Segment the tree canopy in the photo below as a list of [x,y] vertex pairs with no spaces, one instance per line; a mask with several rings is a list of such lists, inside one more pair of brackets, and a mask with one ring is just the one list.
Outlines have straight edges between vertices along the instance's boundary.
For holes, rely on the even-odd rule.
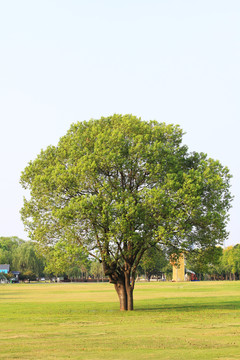
[[102,263],[104,271],[114,285],[119,297],[121,310],[133,310],[133,293],[136,269],[142,256],[148,248],[157,244],[166,252],[177,254],[198,249],[204,250],[223,242],[227,235],[226,226],[231,199],[229,182],[231,177],[227,168],[203,153],[189,152],[187,146],[182,144],[183,133],[178,125],[168,125],[154,121],[144,121],[132,115],[115,115],[109,117],[77,123],[72,125],[66,135],[61,138],[57,146],[49,146],[46,150],[42,150],[35,160],[30,162],[22,173],[21,180],[23,187],[30,190],[30,198],[24,200],[24,205],[21,211],[22,217],[31,239],[50,246],[64,240],[83,248]]

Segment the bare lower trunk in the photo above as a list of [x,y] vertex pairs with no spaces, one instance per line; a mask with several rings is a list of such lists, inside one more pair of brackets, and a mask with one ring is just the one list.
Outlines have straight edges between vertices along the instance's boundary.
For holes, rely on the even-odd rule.
[[121,311],[128,310],[133,310],[133,289],[131,286],[127,286],[122,282],[118,282],[115,284],[115,289],[118,295],[120,304],[120,309]]
[[127,310],[133,310],[133,289],[130,287],[127,291]]
[[117,283],[113,285],[115,285],[115,289],[118,295],[120,304],[120,309],[121,311],[128,310],[127,303],[128,305],[127,299],[127,295],[125,287],[125,284],[122,282],[117,282]]
[[110,283],[114,284],[117,293],[119,298],[120,306],[121,311],[129,310],[133,310],[133,292],[135,283],[136,263],[133,268],[130,264],[126,263],[125,264],[124,268],[118,268],[113,266],[114,264],[110,267],[107,263],[103,262],[103,266],[104,272],[109,278]]
[[[131,273],[128,272],[124,273],[124,278],[119,280],[114,283],[115,289],[118,295],[120,304],[120,310],[124,311],[125,310],[133,310],[133,293],[134,283],[131,283],[130,278],[130,274]],[[134,280],[131,281],[134,282]]]

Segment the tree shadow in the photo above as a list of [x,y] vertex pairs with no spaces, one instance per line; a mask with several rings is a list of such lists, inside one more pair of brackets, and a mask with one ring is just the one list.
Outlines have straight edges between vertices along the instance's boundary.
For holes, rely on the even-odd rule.
[[152,304],[145,304],[143,305],[135,303],[135,311],[167,312],[169,311],[184,312],[189,312],[209,310],[240,310],[240,299],[229,300],[225,300],[219,301],[219,298],[218,301],[209,303],[208,301],[195,302],[191,304],[176,303],[176,302],[171,304],[167,303],[157,304],[156,303]]

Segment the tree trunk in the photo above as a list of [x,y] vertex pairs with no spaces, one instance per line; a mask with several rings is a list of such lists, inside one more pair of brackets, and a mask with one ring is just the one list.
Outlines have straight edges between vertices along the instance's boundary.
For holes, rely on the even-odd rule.
[[133,289],[130,287],[127,291],[127,310],[133,310]]
[[127,310],[133,310],[133,293],[134,283],[135,279],[132,279],[132,285],[131,282],[131,272],[129,268],[124,274],[125,280],[125,286],[127,297]]
[[131,273],[128,272],[124,273],[124,280],[119,280],[113,285],[115,285],[115,289],[118,295],[120,304],[120,310],[122,311],[129,310],[133,310],[133,284],[131,284],[130,278],[130,274]]
[[119,299],[120,305],[120,309],[121,311],[128,310],[127,292],[126,291],[125,284],[121,281],[120,281],[115,284],[114,284],[116,292],[117,292]]
[[103,266],[104,272],[109,278],[110,283],[114,284],[117,293],[119,298],[120,306],[121,311],[129,310],[133,310],[133,293],[135,282],[135,268],[133,269],[130,264],[125,263],[125,268],[120,269],[116,267],[114,263],[110,266],[103,260]]
[[133,288],[132,288],[130,283],[129,283],[125,284],[125,285],[127,297],[127,310],[133,310]]

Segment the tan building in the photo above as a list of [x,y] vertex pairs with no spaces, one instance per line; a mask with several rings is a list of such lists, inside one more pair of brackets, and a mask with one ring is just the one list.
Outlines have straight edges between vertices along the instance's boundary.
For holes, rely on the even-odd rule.
[[187,280],[185,274],[185,261],[184,254],[181,254],[177,260],[171,260],[171,263],[173,267],[173,270],[172,281],[179,282],[183,282]]

